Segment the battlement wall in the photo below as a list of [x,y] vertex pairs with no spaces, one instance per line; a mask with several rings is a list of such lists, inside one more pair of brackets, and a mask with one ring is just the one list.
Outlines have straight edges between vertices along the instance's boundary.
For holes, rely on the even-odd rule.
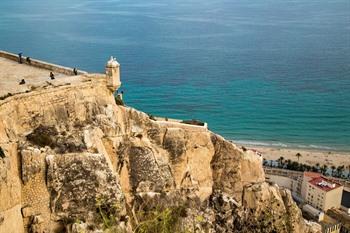
[[[28,65],[35,67],[52,71],[57,73],[61,73],[66,75],[71,76],[75,75],[73,71],[73,68],[62,66],[54,64],[39,60],[31,58],[30,57],[30,62],[26,61],[27,57],[23,56],[22,57],[22,63]],[[0,50],[0,57],[4,58],[18,62],[19,58],[17,54],[15,54],[8,52]],[[87,71],[77,70],[77,74],[87,74]]]

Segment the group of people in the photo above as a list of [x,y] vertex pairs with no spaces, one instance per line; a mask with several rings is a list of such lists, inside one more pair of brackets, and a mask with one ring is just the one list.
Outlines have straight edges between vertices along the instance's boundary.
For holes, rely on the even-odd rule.
[[[21,65],[23,63],[22,60],[22,54],[24,53],[20,53],[18,54],[19,60],[18,61]],[[26,57],[26,62],[29,64],[31,64],[31,58],[30,57]]]
[[[23,53],[21,52],[22,53],[18,53],[18,60],[19,64],[22,64],[23,63],[23,59],[22,57]],[[49,75],[50,79],[53,80],[55,79],[55,76],[53,72],[51,71]],[[31,64],[31,59],[30,57],[26,57],[26,62],[27,64]],[[73,73],[74,75],[78,75],[78,71],[77,68],[73,68]],[[19,83],[19,85],[22,85],[26,83],[25,80],[26,79],[22,79]]]

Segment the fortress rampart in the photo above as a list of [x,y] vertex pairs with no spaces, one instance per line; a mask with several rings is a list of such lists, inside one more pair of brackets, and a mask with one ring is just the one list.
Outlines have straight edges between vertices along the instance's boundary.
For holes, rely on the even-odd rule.
[[[75,75],[73,70],[74,68],[67,67],[55,64],[50,63],[43,61],[31,58],[30,57],[30,62],[27,61],[27,57],[23,56],[22,57],[22,63],[39,68],[49,70],[54,72],[61,73],[67,75]],[[0,50],[0,57],[15,61],[19,61],[19,56],[16,54]],[[87,71],[77,70],[77,74],[87,74]]]

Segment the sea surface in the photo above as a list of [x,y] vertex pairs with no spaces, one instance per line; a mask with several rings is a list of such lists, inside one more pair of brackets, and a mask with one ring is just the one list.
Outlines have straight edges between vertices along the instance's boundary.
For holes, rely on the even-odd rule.
[[105,63],[110,55],[116,56],[121,66],[124,97],[127,104],[153,115],[184,119],[199,119],[208,123],[210,129],[232,140],[250,144],[343,150],[350,151],[350,0],[151,0],[50,0],[0,0],[0,49],[17,53],[22,52],[27,56],[93,72],[103,72]]

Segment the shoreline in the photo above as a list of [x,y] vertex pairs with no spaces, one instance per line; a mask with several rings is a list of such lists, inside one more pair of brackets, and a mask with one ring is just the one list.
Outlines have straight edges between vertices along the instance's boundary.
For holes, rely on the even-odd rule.
[[[291,159],[289,160],[294,161],[312,166],[316,165],[317,163],[321,166],[325,164],[329,167],[332,166],[340,166],[344,165],[345,167],[350,166],[350,151],[342,151],[322,149],[304,148],[299,148],[279,147],[255,145],[238,143],[233,142],[239,146],[243,146],[249,149],[253,149],[257,150],[262,153],[263,158],[270,160],[276,160],[282,157],[286,160]],[[300,153],[299,162],[296,154],[298,153]]]

